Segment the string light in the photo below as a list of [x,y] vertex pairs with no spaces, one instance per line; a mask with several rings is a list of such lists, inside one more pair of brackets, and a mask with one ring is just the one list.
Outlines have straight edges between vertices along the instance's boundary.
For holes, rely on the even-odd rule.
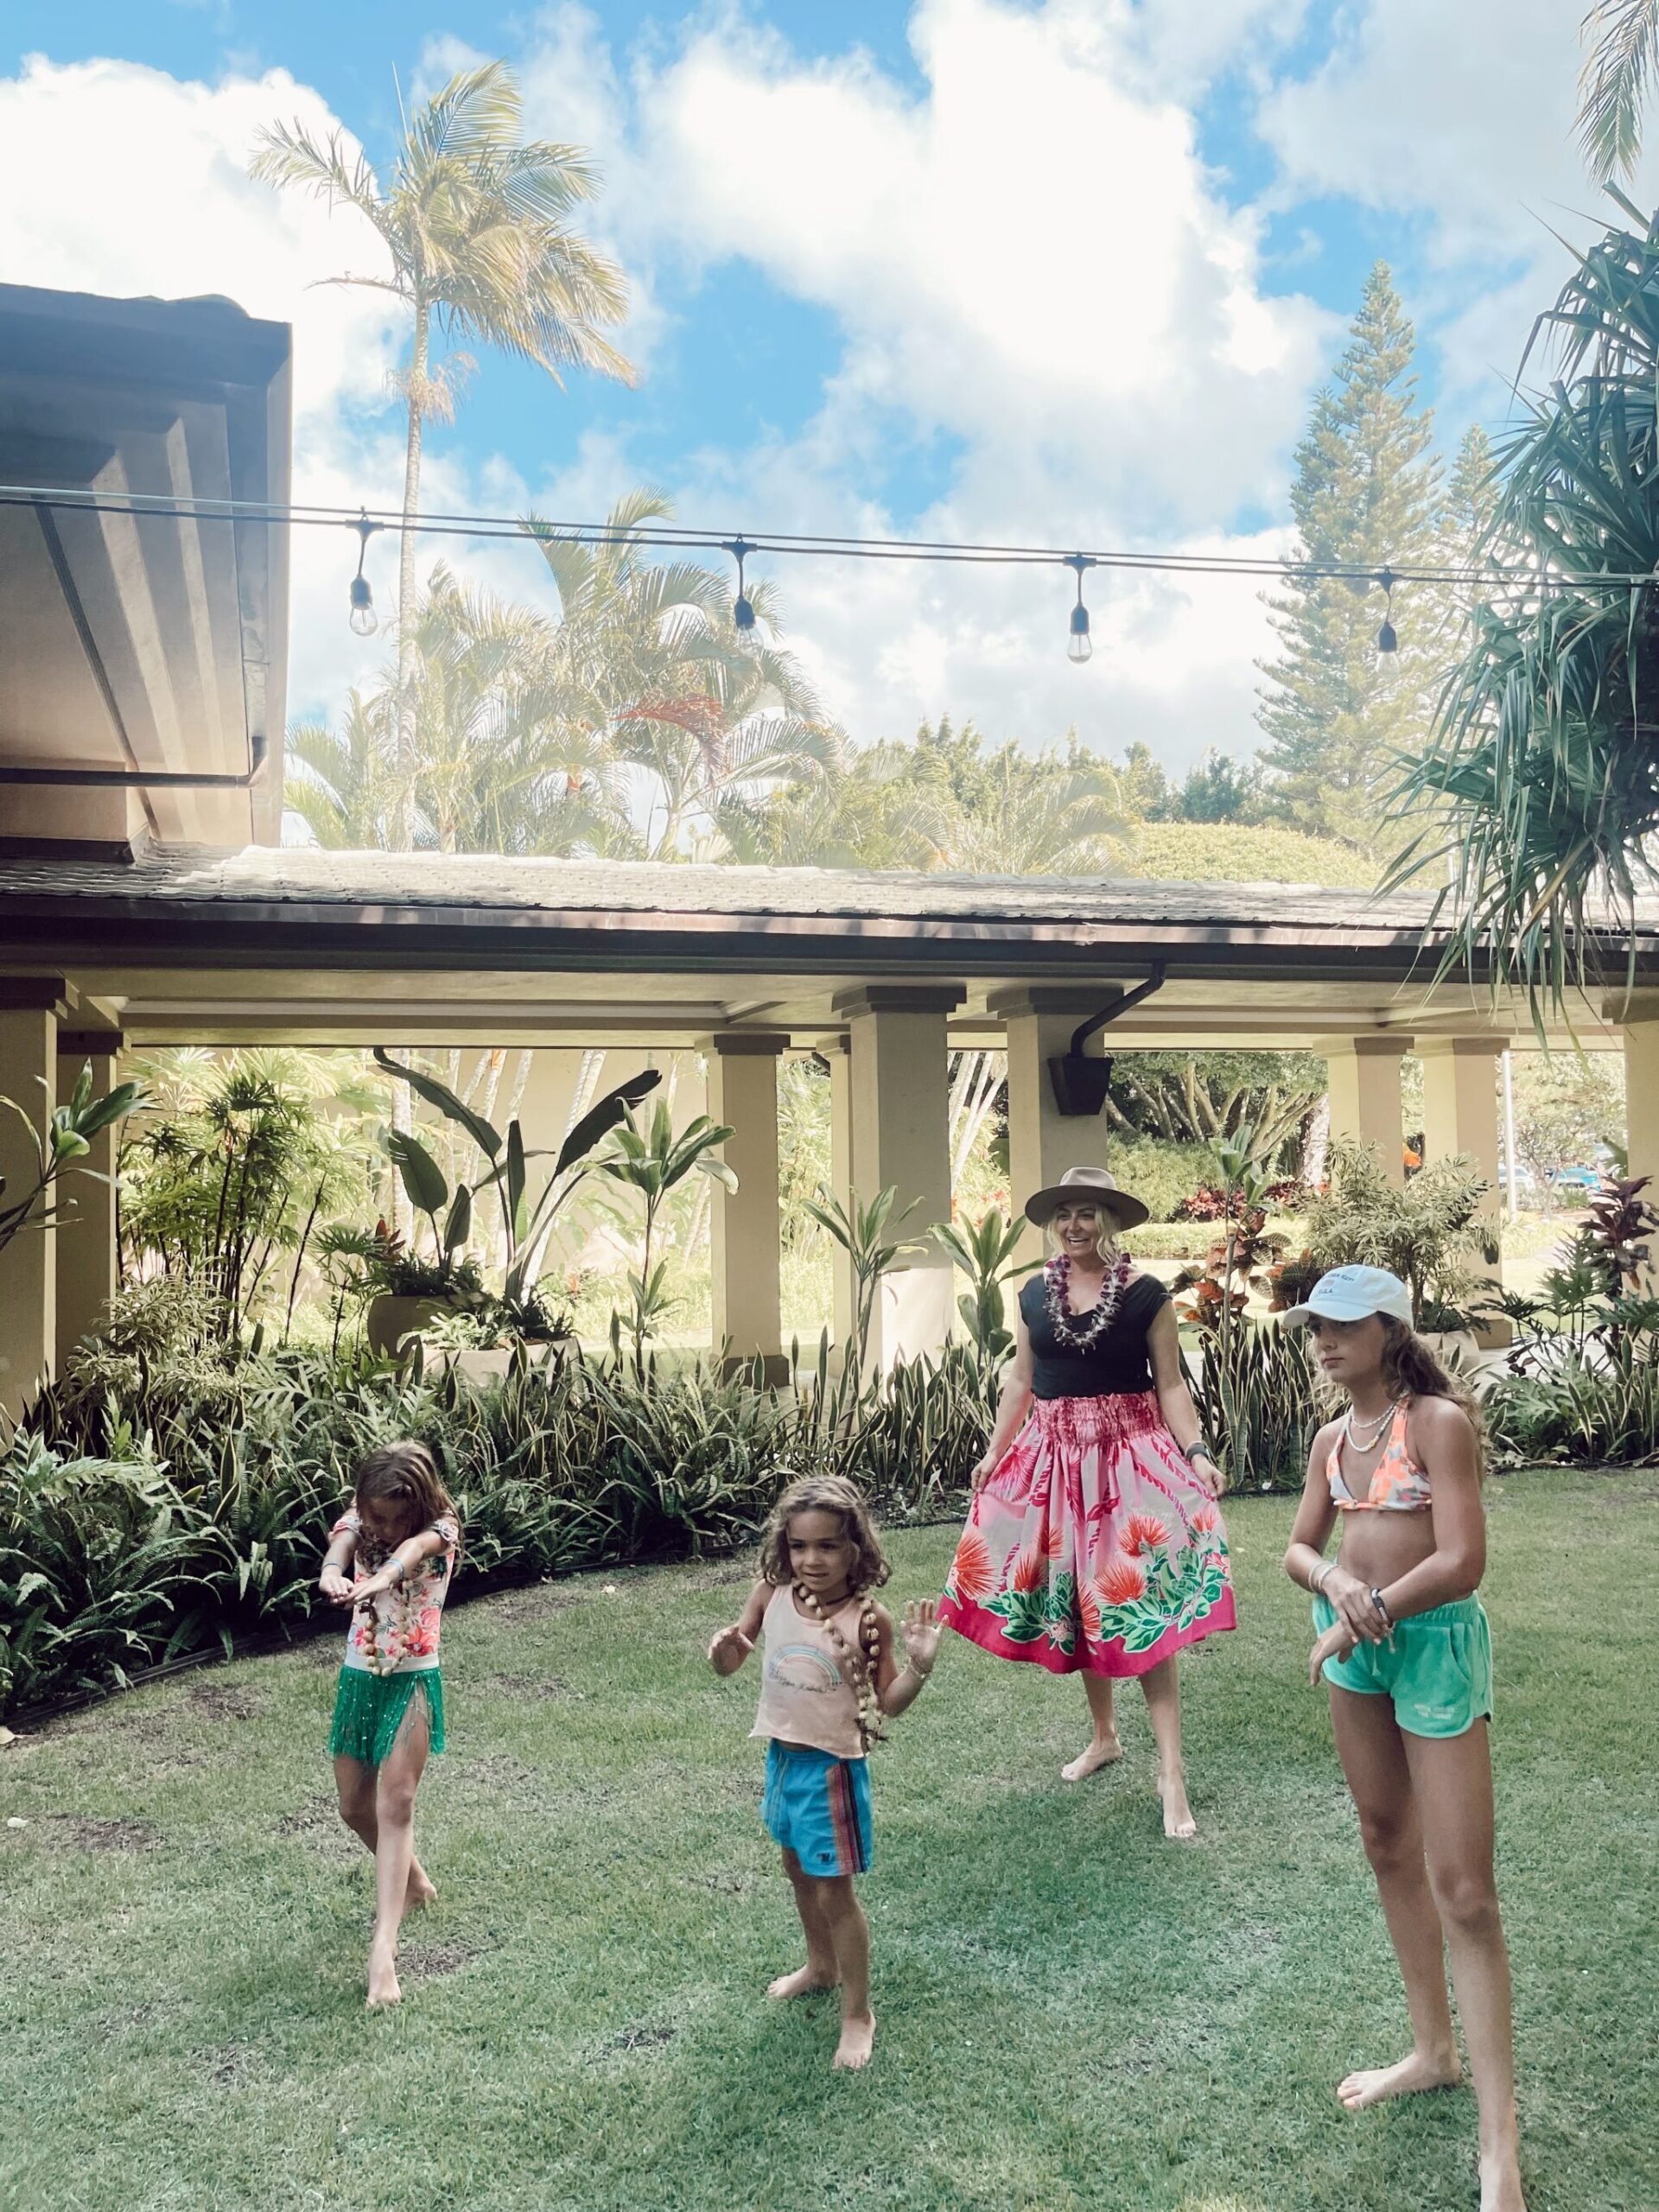
[[1376,581],[1385,590],[1387,603],[1383,621],[1377,633],[1376,643],[1378,652],[1392,654],[1398,650],[1398,635],[1392,620],[1392,593],[1396,579],[1392,570],[1386,567],[1377,575]]
[[1083,665],[1091,658],[1092,645],[1090,630],[1090,615],[1083,597],[1083,583],[1084,570],[1096,565],[1091,557],[1078,553],[1066,557],[1065,564],[1075,569],[1077,579],[1077,601],[1071,613],[1067,658],[1075,664]]
[[365,537],[378,530],[475,540],[561,540],[597,547],[726,550],[740,558],[739,601],[733,613],[739,627],[753,627],[754,609],[742,588],[741,556],[765,550],[777,556],[925,562],[1008,567],[1061,563],[1175,577],[1225,575],[1301,584],[1341,580],[1361,589],[1406,582],[1469,588],[1484,586],[1535,596],[1566,590],[1637,588],[1653,583],[1653,572],[1599,570],[1586,575],[1530,566],[1510,570],[1472,564],[1414,564],[1402,571],[1286,556],[1194,555],[1104,550],[1065,556],[1052,546],[763,532],[755,542],[715,531],[654,522],[639,526],[548,522],[512,516],[359,509],[233,499],[181,499],[165,494],[98,494],[76,487],[49,488],[0,484],[0,505],[269,526],[352,526]]
[[359,556],[358,570],[350,585],[350,605],[349,626],[355,634],[365,638],[374,635],[379,626],[373,606],[372,588],[364,573],[364,565],[369,537],[384,525],[369,518],[364,510],[352,525],[359,534]]
[[745,638],[753,632],[756,623],[755,611],[745,588],[744,565],[747,555],[756,549],[741,536],[736,539],[726,542],[724,548],[734,556],[737,567],[737,592],[734,605],[733,615],[734,628]]

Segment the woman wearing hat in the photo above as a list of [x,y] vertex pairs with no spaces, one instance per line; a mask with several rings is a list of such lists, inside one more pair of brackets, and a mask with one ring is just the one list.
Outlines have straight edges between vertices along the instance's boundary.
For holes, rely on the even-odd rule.
[[[1338,1749],[1405,1985],[1414,2047],[1398,2063],[1350,2073],[1337,2095],[1353,2112],[1395,2096],[1455,2084],[1462,2075],[1445,1979],[1448,1952],[1478,2103],[1481,2212],[1524,2212],[1515,2099],[1510,1971],[1493,1873],[1494,1815],[1489,1732],[1492,1687],[1490,1630],[1477,1592],[1485,1563],[1478,1412],[1414,1332],[1410,1293],[1396,1276],[1374,1267],[1348,1266],[1327,1273],[1283,1324],[1311,1328],[1321,1370],[1348,1398],[1346,1412],[1319,1431],[1285,1565],[1292,1580],[1313,1593],[1316,1631],[1309,1675],[1326,1681]],[[1333,1528],[1343,1530],[1337,1558],[1324,1557]]]
[[1148,1211],[1102,1169],[1075,1168],[1027,1201],[1027,1217],[1046,1230],[1052,1256],[1020,1293],[1016,1351],[1006,1374],[989,1446],[973,1472],[974,1503],[948,1579],[940,1618],[997,1656],[1083,1676],[1094,1726],[1089,1745],[1062,1773],[1076,1782],[1122,1756],[1114,1720],[1114,1680],[1141,1678],[1157,1745],[1165,1834],[1184,1839],[1196,1833],[1184,1785],[1176,1655],[1180,1647],[1235,1624],[1225,1533],[1214,1500],[1223,1484],[1182,1375],[1174,1313],[1162,1284],[1135,1268],[1116,1240]]

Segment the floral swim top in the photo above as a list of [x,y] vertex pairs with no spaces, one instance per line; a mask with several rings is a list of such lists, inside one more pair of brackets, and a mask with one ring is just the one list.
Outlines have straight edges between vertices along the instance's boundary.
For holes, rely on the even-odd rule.
[[1356,1497],[1349,1487],[1341,1465],[1342,1437],[1340,1429],[1327,1457],[1326,1477],[1332,1504],[1340,1511],[1393,1510],[1417,1512],[1429,1510],[1433,1501],[1428,1475],[1412,1458],[1408,1448],[1407,1409],[1402,1404],[1395,1413],[1386,1447],[1371,1475],[1366,1497]]
[[[353,1611],[344,1663],[346,1668],[383,1675],[429,1670],[438,1667],[442,1605],[450,1583],[460,1537],[459,1524],[446,1516],[429,1525],[442,1539],[442,1548],[423,1559],[397,1587],[380,1593]],[[340,1516],[331,1531],[331,1540],[347,1534],[354,1540],[353,1573],[359,1580],[383,1568],[397,1547],[380,1546],[363,1528],[353,1508]]]

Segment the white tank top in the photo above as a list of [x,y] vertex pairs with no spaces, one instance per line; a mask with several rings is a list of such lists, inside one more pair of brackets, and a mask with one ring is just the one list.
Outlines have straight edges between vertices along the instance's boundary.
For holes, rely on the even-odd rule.
[[[761,1694],[753,1736],[818,1750],[845,1760],[866,1756],[858,1726],[857,1694],[845,1655],[819,1621],[801,1614],[789,1585],[776,1589],[764,1615]],[[851,1597],[830,1618],[852,1652],[860,1653],[859,1630],[863,1599]]]

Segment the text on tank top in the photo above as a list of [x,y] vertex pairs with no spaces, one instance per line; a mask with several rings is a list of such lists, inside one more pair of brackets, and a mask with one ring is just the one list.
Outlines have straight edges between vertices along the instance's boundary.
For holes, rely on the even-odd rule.
[[[846,1652],[837,1646],[826,1624],[800,1613],[789,1585],[774,1590],[763,1619],[762,1677],[759,1710],[752,1735],[823,1751],[839,1758],[854,1759],[866,1755],[858,1725],[857,1694]],[[830,1615],[830,1620],[853,1652],[860,1651],[859,1627],[863,1599],[854,1596]]]

